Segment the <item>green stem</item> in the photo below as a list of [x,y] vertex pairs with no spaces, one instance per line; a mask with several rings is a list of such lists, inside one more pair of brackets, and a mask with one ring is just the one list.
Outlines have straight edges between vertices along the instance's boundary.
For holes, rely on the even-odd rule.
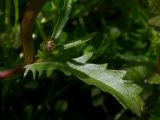
[[18,2],[20,1],[17,0],[12,1],[14,2],[15,15],[15,26],[19,25],[18,24],[19,15],[19,11]]
[[5,5],[5,24],[8,25],[9,25],[9,21],[10,13],[10,7],[11,3],[10,5],[10,0],[6,0]]

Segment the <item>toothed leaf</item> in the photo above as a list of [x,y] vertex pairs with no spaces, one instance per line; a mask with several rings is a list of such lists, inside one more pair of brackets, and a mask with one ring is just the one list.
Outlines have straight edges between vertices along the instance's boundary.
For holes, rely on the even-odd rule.
[[135,84],[134,84],[130,81],[124,80],[122,79],[124,76],[126,72],[121,70],[111,70],[107,69],[107,64],[103,64],[99,65],[95,64],[89,64],[85,63],[92,55],[92,53],[88,53],[81,57],[75,58],[69,61],[63,62],[58,61],[48,62],[35,63],[30,65],[25,66],[26,70],[24,75],[25,75],[31,70],[33,74],[33,75],[35,79],[36,74],[36,70],[40,76],[45,70],[48,76],[55,70],[59,70],[63,72],[67,75],[71,75],[71,74],[75,76],[84,82],[90,85],[93,85],[99,88],[105,92],[112,94],[123,106],[127,109],[127,108],[131,110],[138,115],[142,114],[141,113],[142,108],[144,104],[142,99],[140,97],[140,95],[139,95],[142,90],[143,89],[139,86]]
[[30,70],[32,72],[34,80],[36,77],[36,73],[37,71],[39,76],[41,76],[45,71],[48,77],[54,72],[52,71],[56,70],[60,65],[61,64],[54,62],[37,62],[39,63],[29,64],[31,65],[26,65],[25,68],[26,69],[24,73],[24,76],[26,76]]
[[142,100],[139,95],[142,90],[142,88],[135,84],[129,81],[123,80],[121,79],[124,77],[125,73],[125,71],[117,70],[107,70],[106,67],[108,65],[104,64],[100,65],[92,64],[86,64],[82,65],[76,64],[69,62],[67,62],[70,72],[81,80],[88,84],[93,85],[98,87],[105,92],[107,92],[111,94],[126,108],[128,108],[134,112],[138,115],[140,115],[142,108],[144,104]]

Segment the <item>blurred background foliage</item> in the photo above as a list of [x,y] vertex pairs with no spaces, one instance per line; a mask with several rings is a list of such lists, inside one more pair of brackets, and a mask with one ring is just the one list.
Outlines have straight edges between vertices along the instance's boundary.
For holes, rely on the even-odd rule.
[[[111,95],[104,93],[95,87],[86,85],[73,76],[68,77],[57,70],[50,78],[46,78],[44,74],[40,79],[32,80],[32,74],[23,79],[23,75],[16,76],[7,80],[1,81],[1,108],[2,114],[1,116],[3,120],[83,120],[160,120],[160,89],[159,85],[160,81],[160,75],[156,71],[156,67],[160,52],[159,47],[160,41],[159,32],[155,31],[149,24],[149,20],[152,16],[156,15],[153,8],[149,6],[149,2],[144,0],[82,0],[73,0],[72,10],[68,21],[57,43],[60,44],[66,43],[84,36],[92,32],[97,32],[97,35],[90,41],[78,47],[68,50],[67,54],[76,57],[91,51],[95,53],[90,61],[91,63],[108,63],[110,69],[122,69],[127,71],[125,79],[131,80],[135,83],[143,87],[142,97],[145,101],[145,105],[142,116],[138,117],[129,111],[124,109]],[[10,68],[22,62],[22,54],[20,36],[20,24],[27,0],[0,0],[0,49],[1,53],[0,58],[0,70]],[[48,0],[37,17],[34,28],[33,34],[34,44],[36,48],[36,52],[40,48],[40,44],[50,36],[56,20],[60,7],[64,0]]]

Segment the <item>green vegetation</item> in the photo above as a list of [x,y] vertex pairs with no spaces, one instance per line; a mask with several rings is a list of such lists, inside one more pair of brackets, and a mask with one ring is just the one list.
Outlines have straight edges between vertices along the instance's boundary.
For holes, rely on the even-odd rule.
[[160,118],[160,89],[159,85],[160,81],[160,36],[159,32],[160,28],[160,0],[149,0],[147,1],[139,0],[109,0],[34,0],[26,1],[28,0],[0,0],[0,49],[1,53],[0,58],[1,100],[2,119],[7,120],[89,120],[159,120]]

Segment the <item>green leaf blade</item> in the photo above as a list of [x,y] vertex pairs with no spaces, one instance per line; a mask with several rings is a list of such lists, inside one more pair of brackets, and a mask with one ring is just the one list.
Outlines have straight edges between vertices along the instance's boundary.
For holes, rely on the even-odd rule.
[[93,53],[94,52],[91,52],[87,53],[84,55],[80,57],[72,59],[75,60],[77,62],[81,63],[85,63],[92,57]]
[[25,74],[27,74],[29,70],[31,70],[33,74],[34,78],[36,74],[36,71],[41,73],[45,71],[47,72],[47,76],[51,75],[54,70],[58,70],[63,72],[67,75],[71,75],[71,74],[75,76],[84,82],[90,85],[93,85],[99,88],[105,92],[109,93],[115,97],[126,109],[130,109],[130,110],[138,115],[140,115],[143,107],[144,105],[144,103],[139,94],[142,92],[142,88],[139,86],[135,84],[130,81],[123,80],[124,75],[125,77],[126,72],[122,70],[108,70],[107,68],[107,64],[103,64],[99,65],[95,64],[87,64],[86,62],[92,55],[92,53],[89,53],[77,58],[75,58],[69,61],[65,61],[61,62],[60,61],[48,62],[44,62],[36,63],[29,65],[28,65],[24,68],[26,68]]
[[26,69],[24,73],[24,77],[29,73],[27,72],[31,71],[33,75],[34,80],[36,77],[36,70],[38,73],[40,77],[46,70],[46,73],[48,77],[54,72],[52,71],[56,70],[59,66],[60,68],[60,63],[54,62],[38,62],[40,63],[35,63],[28,65],[25,66],[25,70]]
[[69,68],[71,71],[71,73],[86,83],[90,85],[93,85],[98,87],[105,92],[107,92],[111,94],[126,108],[128,108],[138,115],[140,115],[142,108],[144,104],[142,100],[139,95],[139,94],[142,90],[142,88],[130,82],[121,79],[125,75],[125,71],[110,70],[106,70],[106,65],[104,64],[100,65],[90,64],[80,65],[74,64],[70,62],[67,62],[67,64]]
[[73,47],[75,47],[82,44],[87,42],[93,38],[96,34],[97,33],[94,33],[90,34],[78,40],[77,40],[74,42],[69,43],[64,45],[64,49],[69,49]]
[[51,37],[51,39],[57,39],[61,33],[63,29],[69,18],[69,16],[71,9],[72,5],[71,7],[72,3],[72,0],[64,0],[64,5],[61,11],[60,10],[60,14],[58,20],[59,21],[57,21],[53,31],[53,33]]
[[156,85],[160,84],[160,75],[156,73],[154,74],[152,75],[154,76],[150,76],[152,77],[148,79],[147,82],[150,84],[158,84]]

